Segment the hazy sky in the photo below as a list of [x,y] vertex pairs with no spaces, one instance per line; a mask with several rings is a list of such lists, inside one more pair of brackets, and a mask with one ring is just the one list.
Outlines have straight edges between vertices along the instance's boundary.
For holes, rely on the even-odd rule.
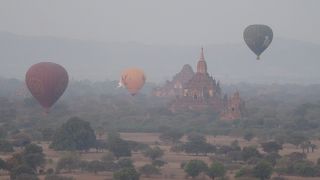
[[275,36],[320,43],[320,13],[319,9],[320,5],[320,0],[199,0],[0,0],[0,31],[6,31],[26,35],[44,35],[91,40],[118,42],[134,41],[149,44],[180,44],[188,45],[211,44],[238,42],[242,41],[242,34],[243,30],[247,25],[256,23],[269,25],[274,30]]

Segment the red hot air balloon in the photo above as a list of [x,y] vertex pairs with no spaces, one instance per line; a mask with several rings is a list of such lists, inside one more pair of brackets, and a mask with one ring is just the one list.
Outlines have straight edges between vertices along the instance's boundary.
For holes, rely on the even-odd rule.
[[45,110],[47,114],[53,105],[61,96],[64,92],[67,87],[69,79],[67,71],[60,65],[50,62],[40,62],[40,63],[32,65],[26,74],[26,84],[29,90],[33,96],[40,104]]

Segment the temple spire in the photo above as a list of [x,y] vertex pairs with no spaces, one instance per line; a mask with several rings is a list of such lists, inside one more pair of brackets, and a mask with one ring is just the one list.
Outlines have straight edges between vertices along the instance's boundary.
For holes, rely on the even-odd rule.
[[205,61],[204,55],[204,51],[202,46],[201,49],[200,58],[197,65],[197,73],[199,73],[206,74],[207,72],[207,65]]
[[205,61],[204,54],[203,45],[201,48],[200,61]]

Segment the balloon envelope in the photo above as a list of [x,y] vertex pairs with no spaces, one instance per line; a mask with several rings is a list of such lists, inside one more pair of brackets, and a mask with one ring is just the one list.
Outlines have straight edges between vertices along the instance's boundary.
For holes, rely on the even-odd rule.
[[259,57],[271,43],[273,38],[273,32],[271,28],[265,25],[264,25],[254,24],[256,25],[251,25],[247,27],[244,31],[243,36],[244,36],[244,40],[248,47],[257,55],[257,59],[259,59]]
[[143,86],[146,80],[145,74],[144,73],[141,69],[135,68],[130,68],[123,71],[121,77],[121,84],[126,87],[126,88],[129,92],[133,96],[137,94],[138,92]]
[[26,84],[29,90],[33,96],[47,112],[61,96],[64,92],[67,87],[69,79],[68,74],[64,68],[60,65],[54,63],[48,62],[41,62],[30,67],[26,74]]

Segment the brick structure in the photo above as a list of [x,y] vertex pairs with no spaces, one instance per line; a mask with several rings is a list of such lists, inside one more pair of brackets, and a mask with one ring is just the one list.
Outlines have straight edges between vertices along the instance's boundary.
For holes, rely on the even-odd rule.
[[195,74],[190,65],[187,64],[183,66],[182,70],[173,77],[172,81],[167,81],[165,85],[163,87],[159,87],[157,88],[153,91],[153,95],[160,97],[170,97],[181,96],[183,93],[183,85],[189,81],[194,75]]
[[222,94],[219,81],[217,82],[213,77],[208,74],[207,69],[207,65],[204,56],[203,47],[201,50],[200,58],[197,64],[197,71],[198,72],[194,73],[190,65],[184,65],[182,69],[179,73],[174,76],[172,81],[167,81],[165,85],[162,87],[157,88],[153,91],[153,95],[161,97],[175,97],[173,101],[170,104],[170,110],[174,112],[182,110],[194,110],[198,111],[205,110],[212,110],[220,113],[220,118],[224,120],[233,120],[241,118],[244,107],[244,104],[240,97],[239,91],[237,92],[229,99],[226,94],[223,98]]

